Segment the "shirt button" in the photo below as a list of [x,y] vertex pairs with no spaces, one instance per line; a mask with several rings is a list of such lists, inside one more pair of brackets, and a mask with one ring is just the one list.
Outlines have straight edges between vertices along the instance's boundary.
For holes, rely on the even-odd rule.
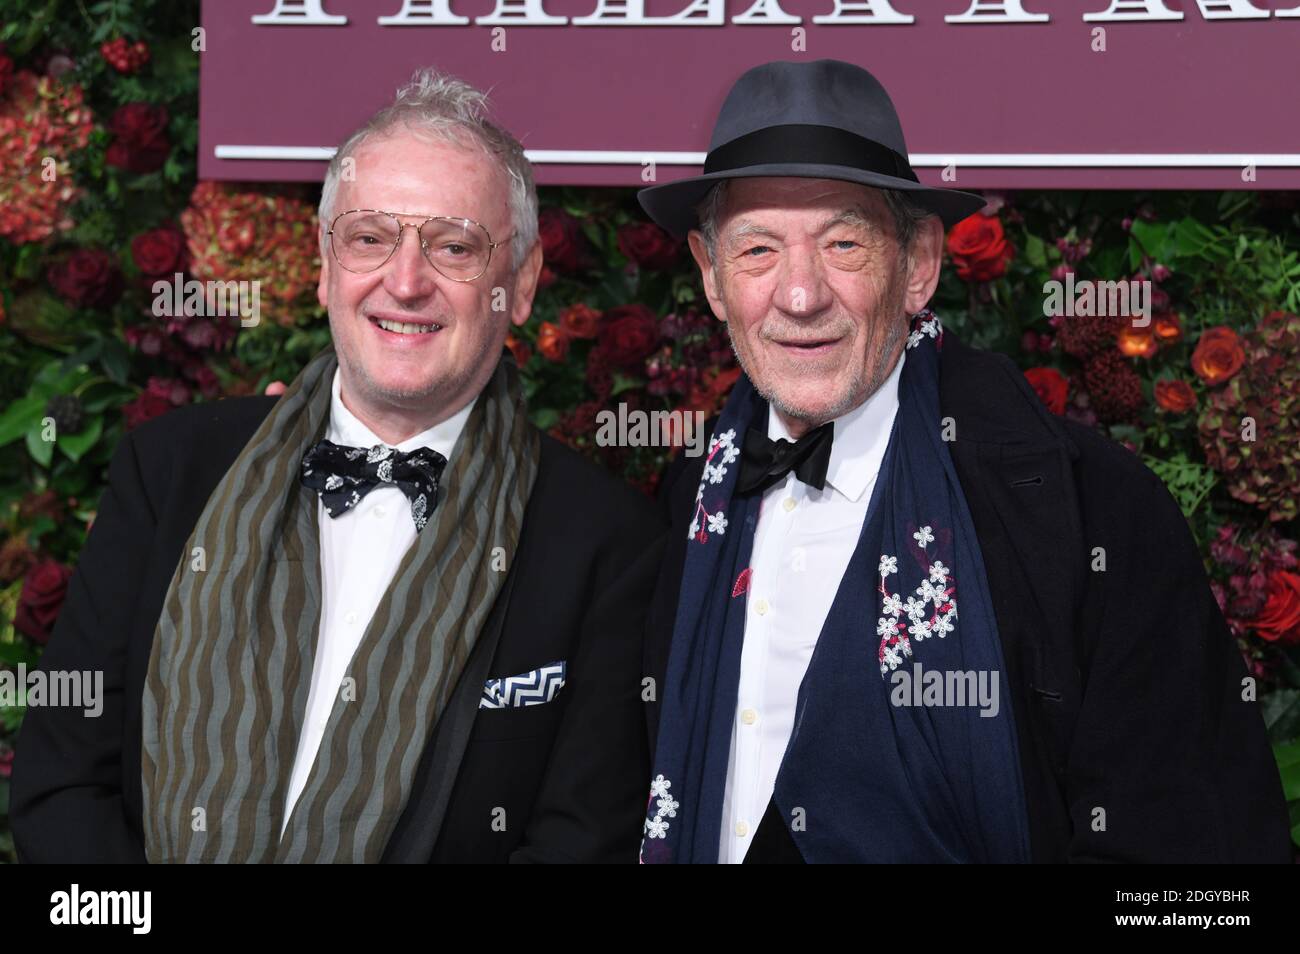
[[766,615],[769,609],[769,604],[767,600],[762,597],[755,602],[755,611],[760,615]]
[[352,625],[356,623],[358,618],[356,612],[349,612],[345,614],[344,619],[347,624]]
[[736,835],[742,838],[748,836],[749,829],[747,823],[743,820],[736,823],[735,830]]
[[757,719],[757,712],[751,708],[748,708],[742,711],[741,720],[746,725],[753,725]]
[[788,512],[794,510],[797,505],[796,500],[792,497],[787,497],[783,502],[784,510]]
[[376,518],[383,518],[386,514],[386,509],[382,506],[376,506],[372,512]]

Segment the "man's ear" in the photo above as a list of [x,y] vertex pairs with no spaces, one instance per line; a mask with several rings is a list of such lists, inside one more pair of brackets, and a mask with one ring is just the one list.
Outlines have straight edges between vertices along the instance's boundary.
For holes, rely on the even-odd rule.
[[529,318],[543,262],[542,246],[539,239],[533,244],[515,277],[515,288],[511,309],[511,320],[515,326],[522,326]]
[[322,243],[320,249],[320,259],[321,263],[318,280],[317,295],[318,301],[322,308],[328,309],[328,289],[331,260],[331,256],[326,243]]
[[930,216],[918,223],[911,251],[911,266],[907,278],[905,307],[907,315],[915,314],[924,308],[931,299],[938,284],[943,255],[944,231],[941,220],[936,216]]
[[688,243],[693,257],[700,271],[705,294],[716,317],[723,322],[727,321],[725,307],[721,296],[718,271],[709,256],[702,232],[693,229],[688,234]]

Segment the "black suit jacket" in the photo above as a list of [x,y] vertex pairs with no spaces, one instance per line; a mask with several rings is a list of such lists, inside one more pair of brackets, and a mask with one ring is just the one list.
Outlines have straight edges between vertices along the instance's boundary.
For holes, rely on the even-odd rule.
[[[385,851],[385,861],[635,861],[649,778],[641,692],[643,623],[662,548],[663,530],[651,501],[543,434],[540,467],[504,587],[420,762],[412,794]],[[80,709],[29,708],[21,730],[13,769],[10,818],[21,861],[144,861],[141,812],[141,699],[154,632],[172,574],[207,499],[276,400],[254,396],[192,406],[170,412],[126,435],[115,452],[105,493],[40,667],[47,670],[103,669],[105,705],[100,718],[85,718]],[[477,709],[485,679],[524,673],[556,660],[567,660],[566,684],[552,702],[514,709]],[[493,827],[495,809],[504,809],[505,828]]]
[[[1027,803],[1032,859],[1039,862],[1092,861],[1288,862],[1290,855],[1287,814],[1279,776],[1257,703],[1242,701],[1245,667],[1215,601],[1187,522],[1159,479],[1131,453],[1088,428],[1051,415],[1009,358],[966,346],[946,330],[941,355],[941,411],[957,428],[950,450],[981,546],[1005,661]],[[675,460],[659,495],[672,530],[648,625],[647,671],[662,678],[667,661],[693,503],[705,458]],[[746,862],[800,862],[786,819],[771,802],[746,854]],[[651,752],[657,737],[658,704],[650,708]],[[1103,548],[1106,570],[1093,571],[1094,548]]]

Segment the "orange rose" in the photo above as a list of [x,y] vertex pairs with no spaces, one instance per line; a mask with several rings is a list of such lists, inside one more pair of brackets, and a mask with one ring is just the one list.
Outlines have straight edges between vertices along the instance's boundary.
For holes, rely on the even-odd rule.
[[1208,385],[1214,386],[1224,383],[1239,371],[1245,360],[1245,353],[1238,334],[1227,326],[1217,326],[1202,333],[1191,359],[1192,370]]
[[567,354],[570,340],[566,332],[558,326],[550,322],[542,322],[539,331],[537,341],[538,349],[544,357],[551,361],[556,362],[563,361]]
[[1155,337],[1150,326],[1144,327],[1136,327],[1127,323],[1117,334],[1117,342],[1120,352],[1129,357],[1151,358],[1157,353],[1157,345]]
[[1173,413],[1185,413],[1195,408],[1197,403],[1195,392],[1187,382],[1180,380],[1162,380],[1155,383],[1154,392],[1155,402],[1160,408]]
[[583,303],[578,303],[562,310],[560,314],[560,325],[567,334],[574,338],[590,339],[596,337],[599,320],[601,316],[600,312]]
[[989,281],[1005,274],[1006,264],[1014,257],[1014,249],[1006,239],[1001,221],[995,216],[987,216],[977,212],[954,225],[947,238],[947,249],[954,263],[959,277],[967,281]]
[[1162,345],[1166,345],[1174,343],[1181,339],[1183,331],[1178,315],[1172,312],[1166,312],[1154,316],[1152,330],[1157,341]]

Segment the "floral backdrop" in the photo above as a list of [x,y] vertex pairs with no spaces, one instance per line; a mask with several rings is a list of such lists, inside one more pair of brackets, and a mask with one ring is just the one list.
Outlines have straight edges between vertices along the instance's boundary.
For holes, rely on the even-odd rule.
[[[0,1],[0,542],[0,666],[35,664],[57,618],[71,572],[95,512],[110,454],[124,432],[179,405],[262,392],[270,382],[289,380],[328,339],[327,321],[315,301],[317,188],[196,182],[197,58],[192,39],[197,3]],[[1300,843],[1300,576],[1296,550],[1300,464],[1300,193],[990,192],[989,205],[946,236],[947,266],[932,307],[968,342],[1012,355],[1050,410],[1096,428],[1139,455],[1166,483],[1195,532],[1221,606],[1259,692],[1290,804],[1293,838]],[[723,326],[711,317],[688,252],[641,215],[632,190],[543,188],[541,226],[546,265],[532,318],[508,340],[524,374],[533,420],[541,427],[652,494],[670,450],[597,446],[596,414],[605,408],[717,411],[738,374]],[[260,281],[262,323],[243,329],[235,318],[154,317],[151,285],[180,271],[188,278]],[[1044,317],[1044,281],[1076,279],[1150,280],[1154,289],[1154,321],[1140,329],[1123,319]],[[14,747],[21,744],[22,704],[0,706],[0,861],[14,858],[5,817]],[[42,439],[52,418],[57,440]]]

